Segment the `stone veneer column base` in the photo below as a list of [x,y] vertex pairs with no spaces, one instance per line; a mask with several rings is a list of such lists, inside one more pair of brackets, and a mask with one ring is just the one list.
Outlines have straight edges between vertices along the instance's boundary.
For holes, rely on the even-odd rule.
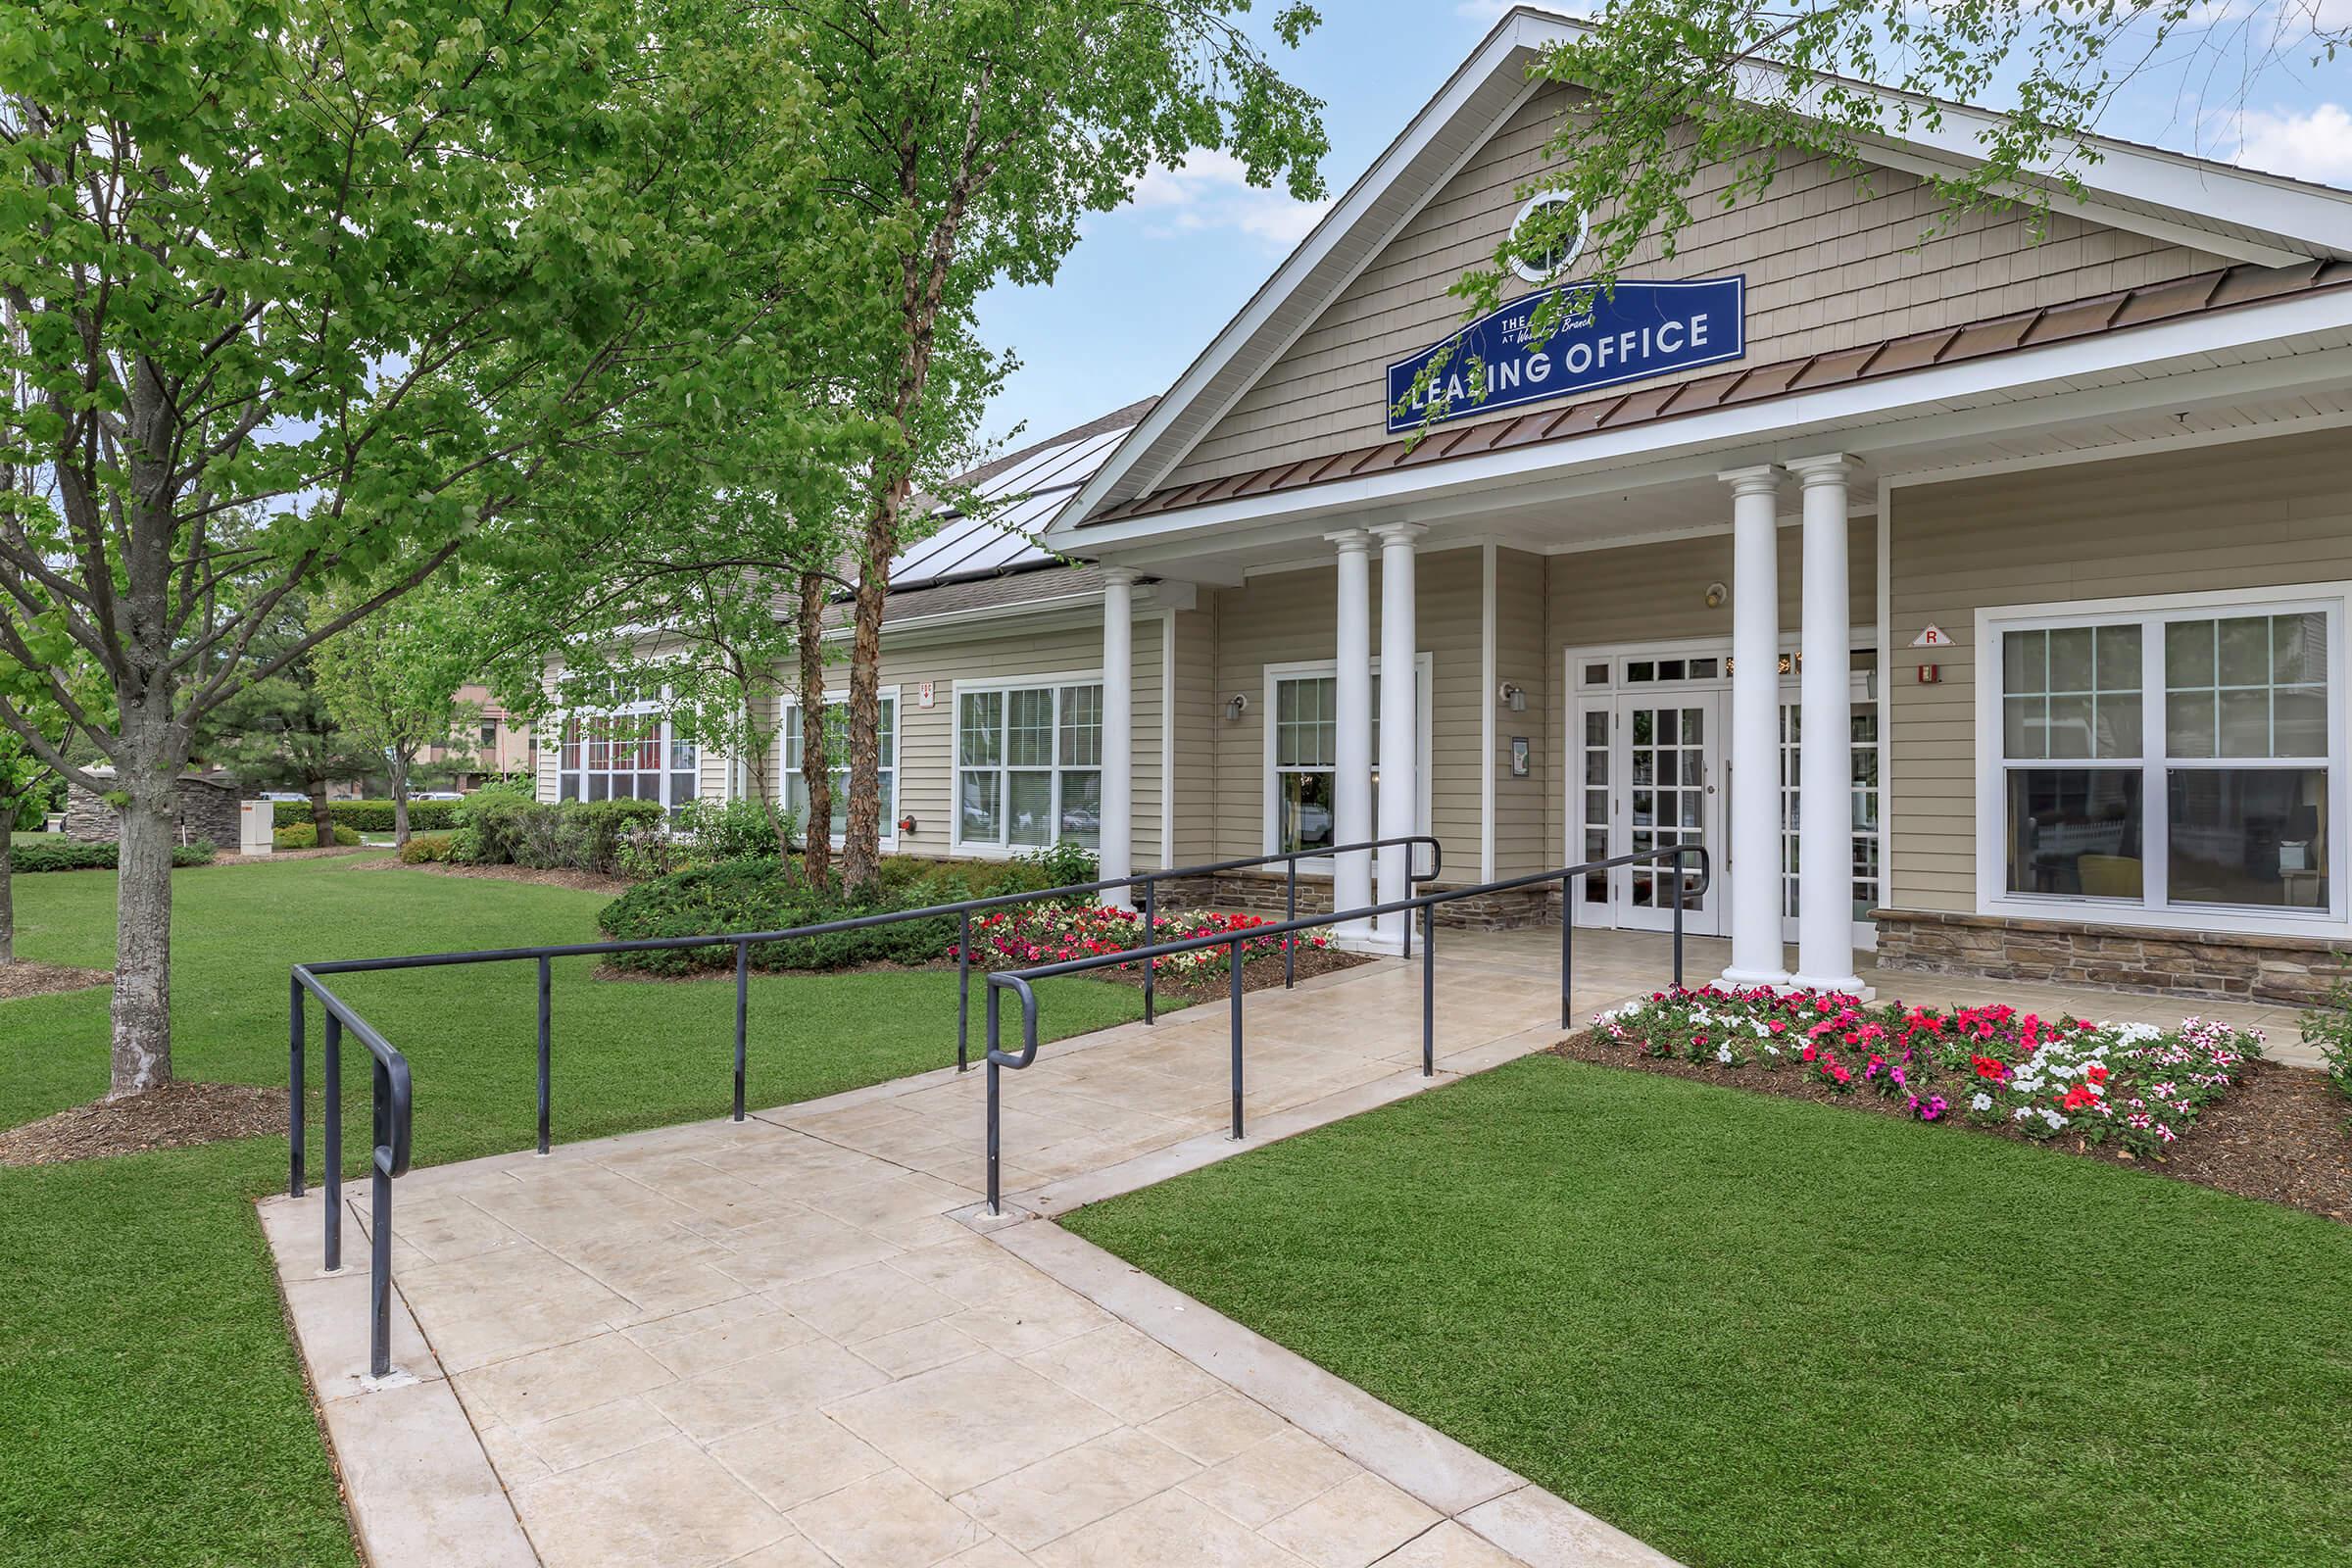
[[1875,963],[1882,969],[2087,986],[2211,1000],[2267,1001],[2302,1005],[2322,1002],[2335,979],[2352,974],[2352,944],[2315,938],[2162,930],[2103,923],[1997,917],[1880,908],[1871,912],[1879,933]]

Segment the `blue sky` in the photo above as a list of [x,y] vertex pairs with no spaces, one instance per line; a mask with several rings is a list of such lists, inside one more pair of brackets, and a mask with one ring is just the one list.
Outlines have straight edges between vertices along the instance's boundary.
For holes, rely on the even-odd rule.
[[[1126,208],[1091,220],[1053,285],[996,289],[982,301],[981,327],[992,347],[1014,350],[1021,362],[985,421],[989,437],[1033,440],[1167,387],[1310,228],[1318,210],[1244,184],[1228,158],[1202,156],[1177,172],[1154,172]],[[2316,70],[2273,68],[2258,77],[2242,101],[2201,103],[2195,87],[2247,40],[2276,28],[2283,5],[2289,29],[2352,23],[2352,0],[2209,0],[2196,53],[2184,42],[2176,70],[2152,74],[2119,101],[2103,129],[2112,134],[2352,188],[2352,57]],[[1287,74],[1324,99],[1332,148],[1323,172],[1334,196],[1355,179],[1502,14],[1509,0],[1323,0],[1324,23],[1298,53],[1282,57]]]

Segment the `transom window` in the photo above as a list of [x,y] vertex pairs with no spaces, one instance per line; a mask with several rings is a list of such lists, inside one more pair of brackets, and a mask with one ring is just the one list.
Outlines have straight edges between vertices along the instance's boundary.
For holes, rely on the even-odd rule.
[[564,716],[558,756],[558,796],[560,800],[638,799],[659,802],[673,813],[699,793],[699,747],[692,738],[678,733],[658,700],[641,700],[601,714],[568,713]]
[[[898,769],[897,695],[887,690],[879,698],[877,744],[881,843],[895,844],[898,837],[895,783]],[[782,736],[783,793],[786,805],[805,833],[808,826],[809,797],[804,772],[805,745],[801,707],[797,701],[787,702]],[[830,836],[837,840],[846,834],[849,773],[846,747],[848,712],[845,699],[827,694],[825,733],[839,754],[828,771],[831,779]]]
[[1998,628],[1997,815],[2003,895],[2102,901],[2160,909],[2333,912],[2339,901],[2329,873],[2338,694],[2335,605],[2183,609]]
[[956,844],[968,848],[1040,848],[1064,839],[1090,847],[1099,846],[1102,808],[1102,689],[1099,681],[958,690],[956,716],[957,802]]

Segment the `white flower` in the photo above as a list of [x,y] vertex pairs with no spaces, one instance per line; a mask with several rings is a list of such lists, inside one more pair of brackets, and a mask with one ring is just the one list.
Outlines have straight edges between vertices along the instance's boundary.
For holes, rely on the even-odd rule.
[[1970,1102],[1971,1109],[1978,1112],[1988,1111],[1992,1106],[1993,1101],[1987,1093],[1978,1092],[1972,1096]]
[[2033,1115],[2035,1107],[2028,1105],[2022,1105],[2015,1108],[2012,1113],[2013,1120],[2021,1122]]
[[2068,1125],[2068,1119],[2057,1111],[2041,1106],[2039,1113],[2051,1129],[2055,1130]]
[[1718,1047],[1716,1054],[1716,1059],[1723,1064],[1730,1064],[1734,1058],[1734,1054],[1729,1045],[1725,1044]]

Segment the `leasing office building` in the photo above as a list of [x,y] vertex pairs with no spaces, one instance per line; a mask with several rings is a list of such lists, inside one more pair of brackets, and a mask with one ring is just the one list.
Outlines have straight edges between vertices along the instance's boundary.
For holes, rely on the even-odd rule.
[[[1764,197],[1693,220],[1671,262],[1629,268],[1619,290],[1538,351],[1516,301],[1473,330],[1494,387],[1414,441],[1391,404],[1459,320],[1445,287],[1509,232],[1563,99],[1524,68],[1569,23],[1513,12],[1183,376],[1055,498],[1045,544],[1095,564],[1079,572],[1039,562],[951,587],[953,605],[885,634],[898,850],[989,855],[1044,831],[1099,836],[1107,872],[1428,829],[1445,843],[1446,883],[1494,880],[1669,842],[1706,844],[1718,877],[1688,912],[1693,929],[1730,938],[1733,978],[1850,984],[1860,948],[1887,962],[2229,994],[2301,995],[2352,936],[2345,864],[2346,614],[2352,580],[2352,194],[2122,144],[2103,145],[2085,205],[2062,204],[2037,243],[2022,212],[1964,216],[1923,242],[1935,213],[1922,175],[1959,164],[1982,122],[1958,113],[1934,136],[1874,147],[1870,181],[1791,158]],[[1580,924],[1657,928],[1669,903],[1662,875],[1622,869],[1575,890]],[[1340,864],[1334,897],[1368,900],[1371,868]],[[1478,911],[1487,920],[1550,918],[1532,897]],[[1073,786],[1089,804],[1066,823],[1055,804]]]

